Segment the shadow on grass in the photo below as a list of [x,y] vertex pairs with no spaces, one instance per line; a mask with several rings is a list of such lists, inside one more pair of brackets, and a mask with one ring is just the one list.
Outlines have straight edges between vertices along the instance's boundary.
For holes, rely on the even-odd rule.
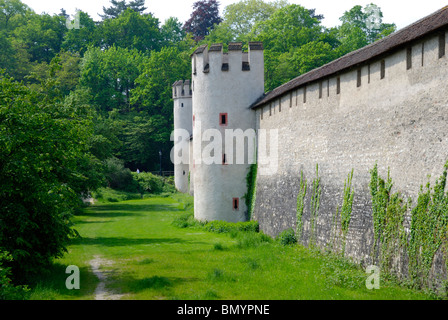
[[106,237],[88,238],[82,237],[80,238],[76,238],[71,241],[70,245],[97,245],[109,247],[120,246],[148,245],[161,244],[204,244],[204,242],[193,241],[176,238],[135,238],[113,237]]
[[84,217],[113,218],[113,217],[134,216],[142,216],[149,213],[154,212],[158,212],[171,211],[176,212],[181,210],[175,205],[169,204],[165,205],[147,204],[141,203],[143,204],[124,204],[102,205],[92,206],[85,209],[82,214],[76,216]]
[[63,265],[58,263],[54,263],[43,273],[31,280],[30,287],[32,290],[29,297],[30,300],[59,300],[63,296],[67,297],[67,299],[91,299],[94,291],[98,283],[98,279],[91,271],[90,267],[79,267],[80,275],[80,289],[69,290],[66,286],[66,280],[71,275],[66,273],[66,269],[69,265]]
[[178,285],[182,285],[186,283],[191,282],[198,281],[198,278],[188,278],[172,277],[156,276],[148,277],[141,279],[137,279],[127,276],[119,280],[126,284],[128,292],[136,293],[140,292],[144,290],[155,290],[159,291],[166,292],[170,290],[174,287]]

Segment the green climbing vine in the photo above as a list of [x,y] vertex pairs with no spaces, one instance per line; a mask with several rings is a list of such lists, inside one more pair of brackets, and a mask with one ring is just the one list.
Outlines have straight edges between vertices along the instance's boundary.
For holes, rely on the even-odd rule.
[[303,227],[303,216],[305,204],[305,200],[307,189],[307,183],[306,179],[304,179],[303,171],[301,172],[300,187],[299,192],[297,198],[297,204],[296,225],[296,238],[300,241],[302,237]]
[[[429,285],[428,281],[434,258],[437,252],[441,247],[444,242],[446,246],[448,231],[448,194],[445,193],[447,179],[448,161],[442,175],[437,181],[432,190],[429,181],[426,186],[426,190],[421,186],[416,206],[412,210],[411,228],[408,246],[409,264],[409,271],[411,280],[413,284],[419,287]],[[445,262],[448,263],[448,258],[445,250]]]
[[378,174],[378,168],[376,163],[374,167],[371,171],[371,177],[370,188],[372,199],[372,204],[374,231],[374,242],[372,254],[372,259],[380,261],[381,269],[385,272],[391,271],[394,258],[400,254],[405,246],[405,233],[403,224],[410,200],[406,204],[399,192],[395,193],[391,192],[393,184],[390,174],[390,170],[388,170],[387,180],[383,180]]
[[[389,273],[393,271],[393,259],[398,256],[407,253],[408,260],[409,280],[416,287],[427,287],[431,285],[430,275],[436,254],[445,244],[445,250],[440,251],[448,265],[448,258],[446,250],[448,233],[448,195],[446,191],[448,165],[447,161],[441,178],[437,179],[433,188],[427,182],[426,187],[421,186],[416,206],[412,207],[412,200],[404,201],[400,193],[391,193],[393,183],[389,172],[386,180],[381,179],[378,174],[377,164],[371,172],[370,188],[372,197],[372,204],[374,228],[374,245],[372,255],[373,259],[377,258],[380,262],[382,270]],[[406,213],[410,210],[411,217],[410,232],[405,231],[405,221]]]
[[341,207],[338,206],[335,214],[333,214],[331,227],[333,238],[330,242],[331,244],[331,249],[338,253],[338,244],[336,240],[338,233],[342,248],[341,251],[342,256],[346,255],[345,254],[346,240],[350,223],[351,222],[353,202],[354,200],[354,189],[352,188],[352,184],[354,169],[348,175],[346,182],[345,180],[343,195],[343,202]]
[[247,192],[245,196],[244,196],[248,214],[248,220],[250,220],[255,206],[256,194],[256,189],[257,167],[258,169],[257,164],[252,164],[246,177]]
[[352,182],[354,170],[352,169],[351,173],[348,176],[347,180],[344,185],[344,194],[343,203],[340,212],[341,227],[343,239],[342,240],[342,255],[345,256],[346,239],[351,219],[353,203],[354,199],[354,191],[352,187]]
[[310,206],[310,247],[311,247],[315,246],[316,242],[316,237],[315,232],[317,224],[317,220],[319,212],[321,193],[320,179],[318,171],[318,163],[316,166],[316,176],[314,180],[312,185],[313,187]]

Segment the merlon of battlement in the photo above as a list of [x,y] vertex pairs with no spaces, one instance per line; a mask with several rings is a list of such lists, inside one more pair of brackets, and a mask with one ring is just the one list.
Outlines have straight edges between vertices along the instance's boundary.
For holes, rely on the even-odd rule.
[[190,98],[192,95],[192,90],[190,84],[190,80],[177,80],[173,85],[173,97],[174,99],[179,98]]
[[262,42],[249,42],[248,47],[248,52],[243,52],[243,42],[229,42],[227,52],[224,52],[224,47],[222,43],[213,44],[209,46],[207,45],[202,45],[196,49],[192,55],[193,73],[196,77],[198,71],[201,71],[206,74],[210,72],[212,69],[227,72],[233,70],[250,71],[252,67],[256,66],[261,68],[263,63],[263,46]]

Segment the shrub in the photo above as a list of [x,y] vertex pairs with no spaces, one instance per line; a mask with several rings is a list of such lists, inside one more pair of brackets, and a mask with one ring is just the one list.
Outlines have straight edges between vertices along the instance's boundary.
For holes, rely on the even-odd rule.
[[291,228],[282,232],[278,235],[277,240],[283,245],[289,245],[296,244],[297,242],[297,238],[296,238],[294,230]]
[[132,173],[130,169],[124,167],[124,163],[122,160],[115,158],[111,158],[106,160],[106,167],[105,174],[108,185],[110,188],[119,190],[123,191],[134,192],[138,192],[138,184],[134,180]]
[[208,222],[205,226],[205,229],[210,232],[219,233],[229,233],[234,231],[251,232],[258,232],[259,230],[259,225],[257,221],[242,222],[234,223],[227,222],[223,221],[210,221],[212,222]]
[[237,245],[237,247],[242,249],[247,248],[252,248],[257,247],[263,244],[272,242],[272,240],[269,236],[264,234],[265,233],[247,232],[241,232],[236,235]]
[[29,290],[27,286],[16,286],[12,284],[11,279],[11,268],[4,266],[4,262],[10,262],[13,260],[11,255],[9,253],[0,251],[0,300],[24,300]]
[[133,193],[129,192],[114,190],[110,188],[100,188],[95,191],[92,192],[92,197],[100,202],[119,202],[123,201],[141,199],[141,195],[137,193]]
[[195,227],[200,227],[204,225],[204,223],[194,219],[194,215],[192,212],[188,212],[181,215],[177,217],[173,220],[172,225],[173,225],[180,228]]
[[138,190],[141,194],[145,192],[150,193],[157,194],[165,192],[175,192],[173,176],[167,178],[159,176],[146,172],[139,172],[141,173],[132,172],[131,175],[135,183],[138,187]]

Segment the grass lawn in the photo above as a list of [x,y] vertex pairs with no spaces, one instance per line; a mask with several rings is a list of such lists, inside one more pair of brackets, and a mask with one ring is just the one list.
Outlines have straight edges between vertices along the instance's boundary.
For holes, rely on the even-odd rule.
[[[86,209],[84,213],[75,217],[75,227],[82,237],[70,245],[68,254],[56,261],[54,267],[40,279],[38,286],[32,292],[31,299],[55,299],[59,300],[82,299],[95,299],[95,290],[101,281],[92,271],[92,261],[97,261],[99,270],[108,277],[104,287],[109,293],[122,294],[121,299],[139,300],[174,299],[182,300],[213,299],[238,300],[313,300],[351,299],[378,300],[385,299],[404,300],[430,299],[424,293],[403,288],[382,280],[380,290],[368,290],[365,285],[366,272],[347,262],[308,250],[298,245],[284,246],[261,234],[252,232],[212,233],[198,227],[180,228],[172,224],[174,219],[185,213],[185,203],[192,199],[185,195],[176,194],[168,197],[156,197],[112,203],[98,203]],[[66,277],[65,268],[70,265],[79,266],[81,274],[80,290],[68,290],[65,286]]]

